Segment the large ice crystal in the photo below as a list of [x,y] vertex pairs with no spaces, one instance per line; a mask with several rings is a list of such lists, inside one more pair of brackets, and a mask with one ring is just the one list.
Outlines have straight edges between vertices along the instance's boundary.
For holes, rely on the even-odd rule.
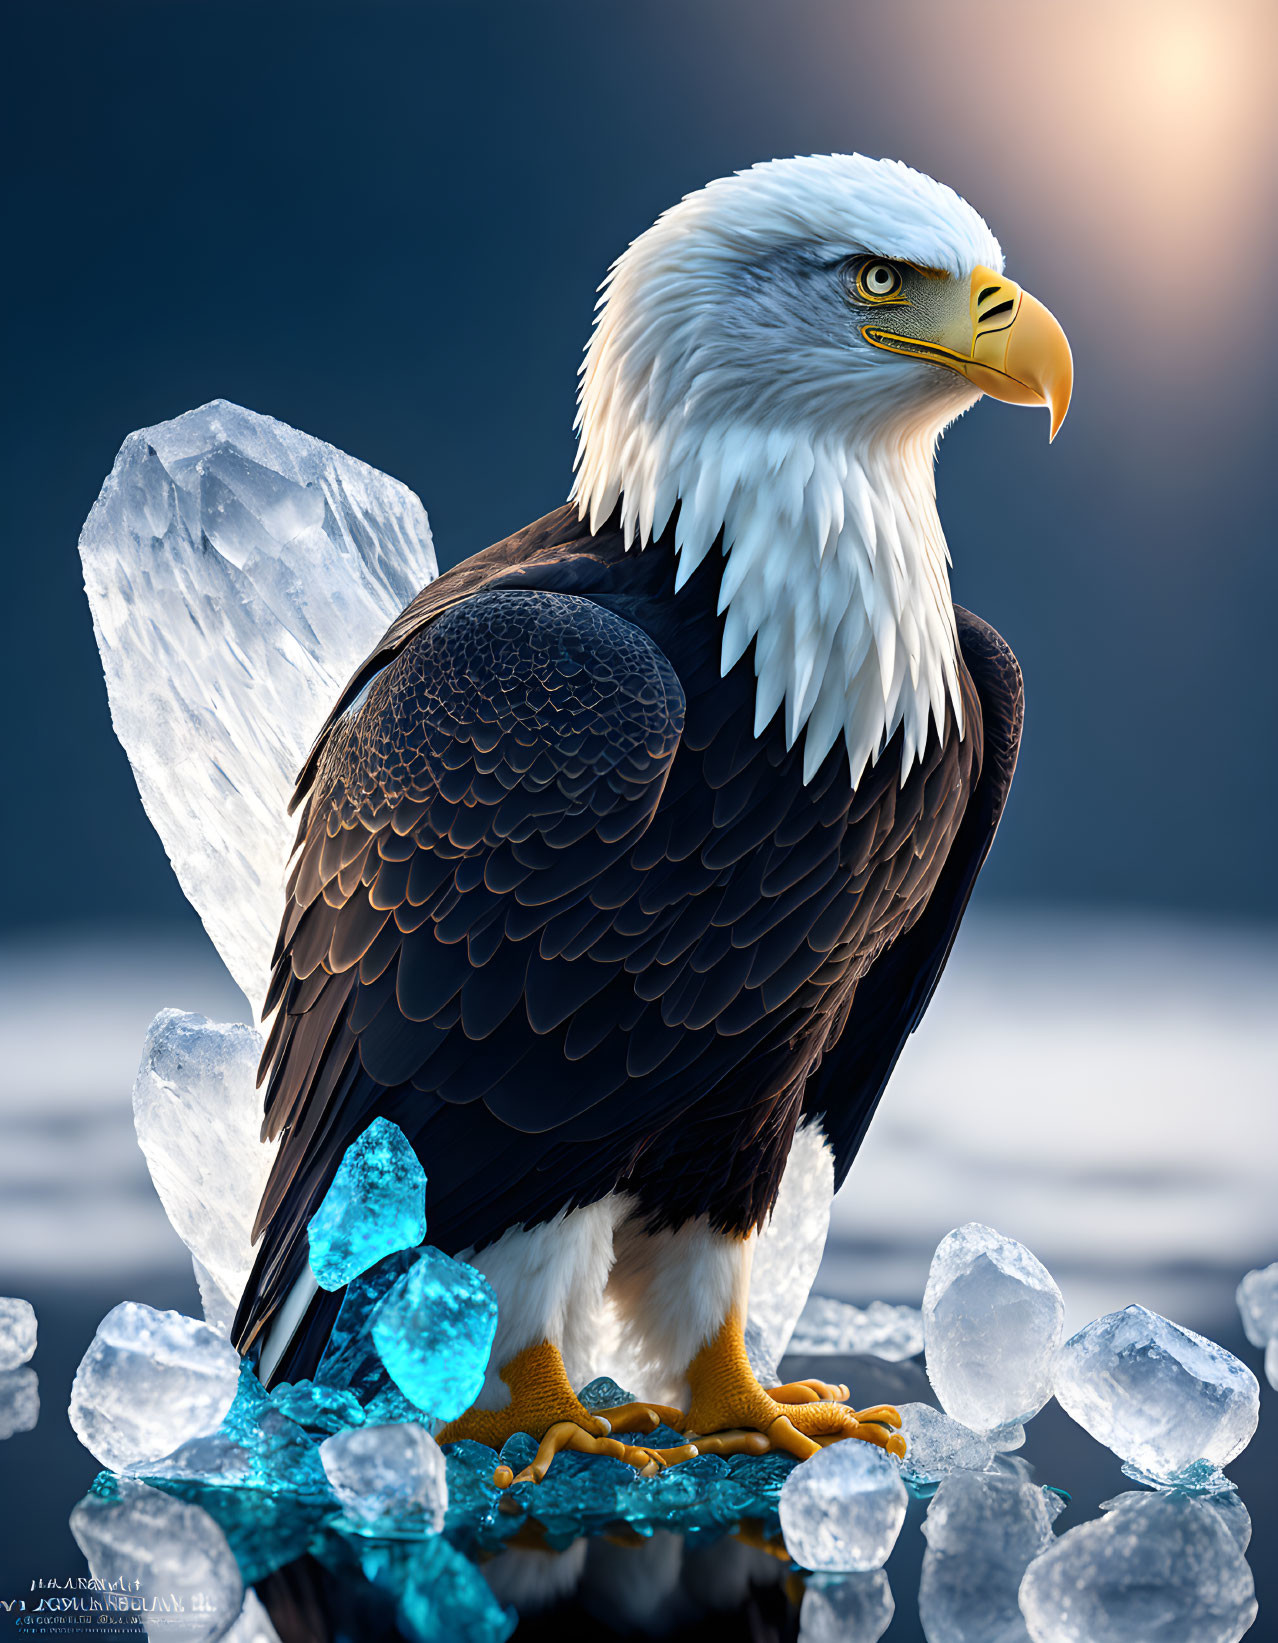
[[1020,1605],[1032,1643],[1206,1643],[1238,1643],[1258,1615],[1252,1576],[1227,1522],[1210,1502],[1183,1496],[1135,1491],[1112,1501],[1104,1516],[1068,1531],[1030,1564],[1020,1587]]
[[985,1437],[968,1429],[941,1411],[923,1403],[906,1403],[899,1406],[902,1433],[907,1445],[906,1455],[899,1463],[904,1479],[917,1487],[936,1483],[956,1472],[983,1472],[994,1459],[994,1449]]
[[143,802],[183,886],[239,985],[256,1008],[264,996],[293,830],[286,810],[296,771],[341,688],[396,614],[437,572],[422,503],[406,487],[321,441],[225,401],[216,401],[127,438],[82,531],[79,550],[115,728],[133,767]]
[[798,1565],[816,1572],[868,1571],[881,1567],[893,1548],[905,1516],[908,1497],[893,1460],[870,1443],[850,1440],[827,1447],[791,1470],[780,1496],[780,1520],[787,1550]]
[[388,1255],[417,1246],[425,1237],[426,1174],[412,1146],[397,1125],[380,1116],[348,1147],[325,1196],[308,1227],[310,1268],[321,1288],[331,1292],[340,1289]]
[[756,1240],[752,1258],[748,1312],[748,1332],[754,1360],[760,1368],[774,1368],[787,1349],[819,1267],[826,1242],[834,1190],[833,1155],[818,1126],[805,1125],[795,1134],[772,1214]]
[[1265,1268],[1248,1272],[1238,1286],[1236,1297],[1245,1333],[1252,1345],[1264,1348],[1278,1336],[1278,1261]]
[[894,1618],[895,1605],[887,1575],[881,1570],[839,1576],[817,1575],[809,1577],[805,1584],[800,1615],[798,1643],[878,1643]]
[[182,1643],[212,1643],[226,1635],[242,1613],[244,1594],[243,1580],[225,1535],[210,1515],[195,1505],[133,1480],[124,1480],[107,1496],[90,1495],[75,1507],[69,1525],[95,1579],[106,1587],[101,1600],[123,1618],[130,1613],[140,1615],[149,1638],[178,1640]]
[[39,1381],[35,1371],[26,1365],[0,1372],[0,1441],[35,1428],[40,1415]]
[[1055,1389],[1058,1401],[1081,1426],[1121,1457],[1145,1479],[1203,1490],[1224,1486],[1217,1470],[1236,1457],[1252,1438],[1259,1419],[1259,1386],[1250,1370],[1222,1347],[1140,1306],[1133,1305],[1093,1321],[1068,1340],[1059,1353]]
[[216,1024],[199,1015],[166,1008],[151,1022],[133,1092],[134,1128],[157,1192],[170,1221],[215,1290],[205,1297],[205,1311],[222,1321],[232,1316],[252,1263],[251,1228],[275,1150],[260,1143],[261,1097],[255,1078],[263,1044],[259,1032],[245,1024]]
[[792,1354],[819,1356],[828,1355],[869,1354],[891,1362],[904,1362],[924,1350],[922,1314],[919,1309],[876,1301],[864,1309],[837,1299],[809,1295],[786,1349]]
[[394,1424],[364,1427],[335,1434],[320,1444],[320,1457],[328,1481],[349,1516],[371,1524],[392,1520],[412,1519],[433,1533],[443,1528],[448,1499],[444,1457],[434,1439],[418,1424]]
[[945,1478],[932,1500],[922,1529],[927,1541],[919,1592],[919,1617],[929,1643],[1025,1643],[1026,1635],[1017,1594],[1026,1568],[1052,1541],[1051,1524],[1064,1502],[1033,1484],[1008,1477],[968,1473]]
[[1064,1303],[1059,1289],[1045,1268],[1022,1244],[976,1222],[952,1230],[935,1250],[922,1303],[927,1373],[945,1411],[970,1429],[991,1433],[1036,1415],[1051,1395],[1053,1360],[1063,1334]]
[[480,1391],[496,1331],[497,1313],[496,1299],[486,1278],[474,1268],[427,1245],[376,1307],[371,1320],[371,1333],[382,1363],[402,1392],[421,1409],[443,1420],[453,1419],[469,1408]]
[[215,1431],[229,1411],[239,1386],[240,1360],[233,1347],[206,1324],[172,1312],[158,1311],[140,1303],[126,1302],[118,1305],[102,1320],[73,1380],[68,1414],[80,1441],[103,1465],[122,1472],[167,1455],[187,1441]]
[[37,1321],[34,1309],[27,1300],[9,1297],[0,1297],[0,1371],[11,1370],[27,1362],[35,1353],[37,1341]]

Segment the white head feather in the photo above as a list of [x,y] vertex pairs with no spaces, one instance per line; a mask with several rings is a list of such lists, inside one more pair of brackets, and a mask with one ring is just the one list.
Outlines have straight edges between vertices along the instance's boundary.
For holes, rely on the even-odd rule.
[[823,271],[857,253],[876,253],[967,278],[978,264],[1002,269],[1002,250],[981,217],[952,190],[898,162],[837,154],[773,161],[711,183],[664,213],[614,264],[605,281],[582,372],[574,501],[597,529],[619,504],[627,544],[646,545],[664,532],[677,503],[678,587],[682,587],[722,533],[723,674],[755,640],[756,735],[784,703],[788,743],[805,731],[805,781],[842,735],[854,782],[903,724],[903,777],[924,748],[930,720],[942,727],[947,693],[962,728],[946,545],[936,513],[933,468],[936,443],[945,426],[979,397],[964,377],[864,345],[849,310],[830,300]]

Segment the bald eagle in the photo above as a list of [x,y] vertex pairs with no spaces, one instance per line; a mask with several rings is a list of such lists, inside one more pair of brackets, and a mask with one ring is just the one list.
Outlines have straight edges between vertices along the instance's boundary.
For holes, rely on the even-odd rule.
[[[442,574],[404,609],[340,695],[298,778],[300,826],[266,1008],[265,1135],[281,1142],[256,1223],[261,1242],[235,1332],[270,1381],[313,1373],[341,1303],[309,1278],[306,1229],[347,1147],[378,1114],[401,1126],[428,1170],[430,1240],[485,1272],[500,1304],[492,1366],[477,1404],[439,1435],[498,1444],[517,1430],[544,1440],[529,1476],[540,1477],[559,1448],[602,1449],[651,1470],[656,1452],[612,1438],[672,1420],[701,1451],[782,1449],[802,1457],[845,1435],[900,1449],[895,1411],[850,1409],[842,1386],[761,1386],[742,1345],[753,1236],[768,1219],[796,1130],[815,1127],[844,1179],[903,1045],[929,1003],[1003,811],[1022,732],[1022,683],[1015,657],[993,628],[953,603],[932,474],[939,434],[982,395],[1049,409],[1053,437],[1068,406],[1072,368],[1065,335],[1049,311],[1005,275],[998,241],[955,192],[898,162],[835,154],[765,163],[691,193],[631,244],[606,276],[580,379],[576,475],[567,505]],[[607,1304],[664,1403],[590,1414],[573,1393]]]

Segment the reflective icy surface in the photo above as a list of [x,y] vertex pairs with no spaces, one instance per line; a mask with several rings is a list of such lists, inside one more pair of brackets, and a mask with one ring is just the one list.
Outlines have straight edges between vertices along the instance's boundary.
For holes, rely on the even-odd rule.
[[1018,1601],[1020,1582],[1029,1563],[1050,1544],[1052,1523],[1063,1502],[1036,1485],[1014,1476],[993,1476],[962,1473],[943,1480],[929,1506],[922,1530],[927,1542],[919,1590],[919,1614],[930,1643],[1025,1643],[1026,1633]]

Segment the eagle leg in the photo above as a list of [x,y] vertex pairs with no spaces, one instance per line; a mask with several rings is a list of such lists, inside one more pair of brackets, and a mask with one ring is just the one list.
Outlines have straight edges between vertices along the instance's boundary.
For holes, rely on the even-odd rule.
[[526,1433],[540,1441],[534,1461],[516,1476],[504,1464],[494,1471],[494,1482],[501,1488],[514,1481],[542,1481],[555,1455],[566,1450],[606,1454],[622,1460],[649,1475],[696,1452],[690,1445],[666,1452],[628,1445],[611,1436],[614,1429],[653,1431],[666,1413],[657,1406],[629,1404],[607,1413],[587,1411],[573,1392],[558,1347],[544,1340],[522,1349],[498,1371],[510,1391],[510,1401],[498,1410],[474,1407],[442,1428],[436,1435],[440,1444],[469,1439],[498,1450],[513,1433]]
[[[776,1449],[805,1460],[828,1442],[850,1437],[869,1442],[903,1457],[906,1443],[897,1430],[901,1420],[897,1410],[885,1405],[858,1412],[826,1398],[800,1402],[776,1398],[763,1389],[748,1364],[741,1315],[733,1310],[712,1339],[700,1349],[686,1369],[691,1396],[687,1424],[688,1437],[702,1453],[758,1453]],[[794,1386],[778,1389],[791,1394]]]

